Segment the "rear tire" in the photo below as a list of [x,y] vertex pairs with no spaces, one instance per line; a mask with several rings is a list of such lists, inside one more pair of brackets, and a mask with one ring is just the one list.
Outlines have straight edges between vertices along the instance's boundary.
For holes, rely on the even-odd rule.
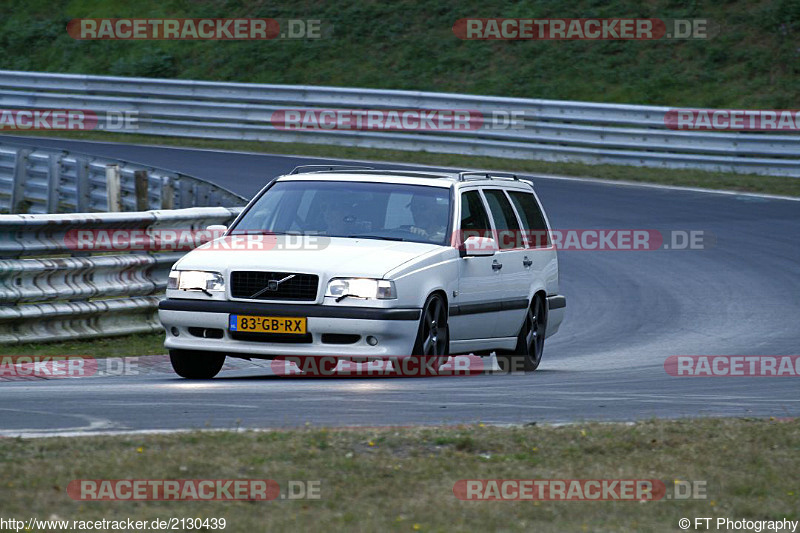
[[197,351],[181,350],[170,350],[169,352],[171,365],[176,373],[183,378],[192,379],[210,379],[217,375],[221,369],[225,361],[226,355],[217,353]]
[[544,298],[537,295],[527,311],[526,316],[517,338],[517,344],[513,352],[497,351],[497,361],[502,371],[509,372],[521,369],[526,372],[531,372],[537,369],[542,359],[547,323],[547,306]]

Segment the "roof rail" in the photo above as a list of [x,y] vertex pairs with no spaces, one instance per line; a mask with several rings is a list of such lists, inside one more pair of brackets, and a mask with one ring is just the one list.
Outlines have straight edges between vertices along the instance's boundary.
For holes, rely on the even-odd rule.
[[464,171],[459,173],[458,177],[459,181],[466,181],[468,177],[474,177],[477,179],[493,179],[495,178],[519,180],[518,176],[516,174],[500,172],[482,171]]
[[373,170],[374,167],[354,165],[301,165],[296,167],[289,173],[290,175],[308,172],[316,172],[328,170],[328,171],[361,169],[366,170]]
[[[439,173],[422,171],[387,169],[382,169],[375,171],[382,175],[411,177],[428,178],[435,178],[439,179],[446,178],[453,179],[453,173],[447,174],[449,173],[443,172]],[[353,173],[366,173],[366,171],[357,170]]]

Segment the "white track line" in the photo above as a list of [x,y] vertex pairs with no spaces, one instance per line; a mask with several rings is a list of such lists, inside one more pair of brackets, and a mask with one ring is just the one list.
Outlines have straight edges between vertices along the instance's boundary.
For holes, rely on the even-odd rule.
[[[24,430],[20,431],[8,430],[0,431],[0,438],[21,438],[25,439],[71,437],[131,436],[136,435],[164,435],[194,433],[264,433],[302,430],[307,429],[319,430],[324,428],[333,431],[370,430],[389,430],[398,428],[409,429],[428,429],[440,427],[451,428],[462,427],[472,425],[479,427],[475,424],[449,424],[425,425],[427,424],[377,426],[373,425],[355,426],[336,426],[318,425],[277,428],[220,428],[188,429],[184,428],[174,429],[118,430],[101,430],[93,431],[71,430],[58,430],[46,431]],[[560,427],[587,424],[593,424],[631,426],[638,425],[638,421],[579,421],[573,422],[536,423],[535,427]],[[496,423],[486,422],[482,425],[503,428],[526,427],[531,423]]]

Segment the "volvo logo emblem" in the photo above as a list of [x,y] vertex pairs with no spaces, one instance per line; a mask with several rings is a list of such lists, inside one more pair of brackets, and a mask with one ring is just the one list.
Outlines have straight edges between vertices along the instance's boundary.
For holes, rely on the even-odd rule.
[[287,276],[280,280],[269,280],[266,287],[253,294],[250,298],[253,299],[258,297],[268,291],[277,291],[282,283],[291,279],[295,277],[293,273],[292,275]]

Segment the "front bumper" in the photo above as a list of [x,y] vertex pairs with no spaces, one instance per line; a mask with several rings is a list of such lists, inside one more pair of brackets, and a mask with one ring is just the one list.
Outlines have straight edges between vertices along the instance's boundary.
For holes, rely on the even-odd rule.
[[[159,303],[159,317],[167,333],[165,348],[218,352],[236,356],[271,358],[282,356],[322,356],[379,357],[403,356],[411,353],[417,333],[421,309],[374,308],[347,306],[260,303],[256,302],[208,301],[193,299],[165,299]],[[264,340],[244,340],[236,338],[228,328],[230,314],[265,316],[307,317],[308,342],[287,343]],[[357,341],[345,344],[324,342],[323,335],[327,338],[346,335],[360,337]],[[222,338],[212,338],[197,333],[212,330]],[[378,342],[373,346],[367,343],[367,336],[375,337]]]

